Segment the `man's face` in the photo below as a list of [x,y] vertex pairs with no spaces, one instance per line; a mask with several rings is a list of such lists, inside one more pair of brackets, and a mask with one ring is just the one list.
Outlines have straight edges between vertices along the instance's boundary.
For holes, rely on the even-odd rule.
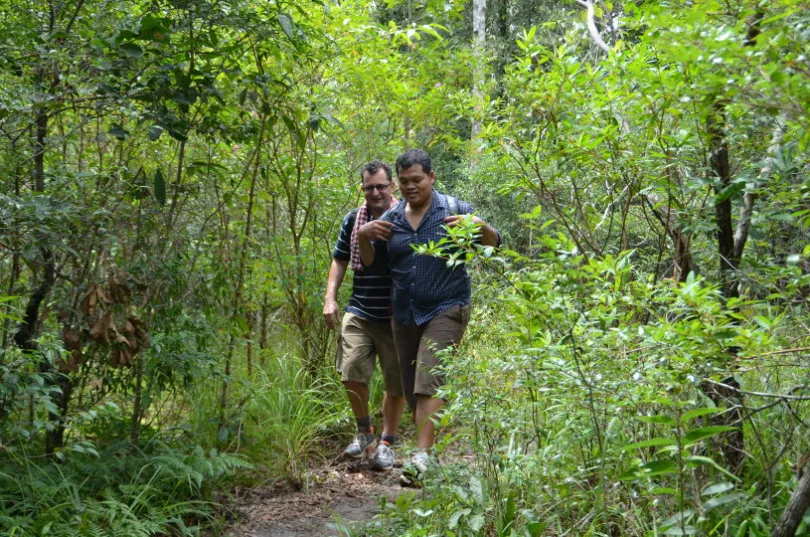
[[371,212],[383,212],[389,208],[391,201],[392,193],[394,186],[393,182],[389,180],[384,169],[380,169],[372,175],[367,172],[364,173],[363,180],[363,187],[365,199]]
[[432,170],[429,174],[424,172],[421,164],[416,164],[407,168],[399,170],[397,175],[399,180],[400,188],[403,198],[413,206],[420,206],[427,202],[431,197],[434,183],[435,183],[435,174]]

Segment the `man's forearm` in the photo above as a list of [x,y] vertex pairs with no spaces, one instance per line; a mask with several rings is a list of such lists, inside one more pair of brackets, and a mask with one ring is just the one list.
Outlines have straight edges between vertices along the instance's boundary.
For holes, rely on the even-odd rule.
[[490,226],[483,222],[480,229],[481,233],[481,243],[485,246],[491,246],[495,247],[500,245],[500,237],[498,233],[494,228]]
[[374,260],[374,247],[369,239],[363,237],[359,237],[359,245],[360,253],[362,261],[365,266],[369,266],[373,264]]
[[338,291],[344,279],[347,268],[347,262],[342,260],[335,259],[333,258],[328,276],[325,300],[336,300]]

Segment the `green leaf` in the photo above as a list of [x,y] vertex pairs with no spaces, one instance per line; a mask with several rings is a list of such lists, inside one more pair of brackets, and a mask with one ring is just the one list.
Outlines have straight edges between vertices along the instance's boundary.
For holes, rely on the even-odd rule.
[[186,135],[177,131],[173,130],[170,129],[168,132],[171,137],[174,138],[179,141],[184,142],[188,139]]
[[628,445],[623,448],[625,450],[630,450],[643,448],[657,446],[664,446],[673,445],[677,443],[672,439],[658,437]]
[[662,533],[665,535],[695,535],[698,531],[696,527],[689,525],[685,525],[682,529],[680,526],[669,528]]
[[154,181],[154,188],[153,192],[156,199],[160,205],[165,205],[166,201],[166,187],[164,177],[161,170],[159,169],[155,172]]
[[118,46],[123,51],[129,56],[133,58],[138,58],[144,55],[143,49],[138,45],[133,42],[124,43]]
[[164,129],[158,125],[154,125],[150,127],[150,128],[147,134],[149,140],[154,141],[158,140],[164,132]]
[[747,497],[747,494],[743,492],[737,492],[735,493],[729,494],[715,497],[708,500],[702,504],[704,510],[708,510],[722,505],[738,501],[742,499]]
[[288,14],[284,13],[280,13],[277,17],[277,19],[281,28],[287,37],[290,41],[295,42],[295,38],[294,27],[292,19]]
[[663,526],[679,526],[693,515],[695,514],[695,509],[686,509],[671,516],[664,520],[661,524]]
[[529,532],[531,537],[540,537],[543,533],[547,526],[540,522],[532,522],[526,526]]
[[721,466],[714,460],[708,457],[695,455],[690,457],[686,459],[688,463],[692,466],[705,465],[711,466],[727,476],[738,482],[741,482],[741,479],[730,472]]
[[119,126],[115,126],[109,129],[108,128],[108,133],[112,135],[118,139],[122,141],[126,140],[129,137],[130,133],[124,129]]
[[448,529],[453,530],[458,526],[459,520],[462,516],[468,516],[471,512],[471,508],[465,508],[456,511],[449,517],[448,522]]
[[735,181],[725,188],[718,193],[715,198],[715,204],[719,204],[735,195],[740,192],[746,187],[745,182],[737,182]]
[[688,445],[693,444],[699,441],[712,436],[725,432],[735,431],[736,427],[724,426],[712,426],[702,428],[692,429],[684,436],[682,441],[684,445]]
[[480,505],[484,505],[483,487],[480,479],[475,476],[471,476],[469,482],[470,490],[475,501],[477,503]]
[[643,421],[649,423],[676,426],[676,420],[669,416],[660,415],[658,416],[641,416],[637,417],[638,420]]
[[726,409],[720,408],[703,407],[699,408],[693,409],[687,412],[681,417],[681,421],[685,423],[693,419],[707,415],[715,414]]
[[701,495],[705,496],[717,494],[725,492],[734,488],[736,486],[732,483],[724,482],[722,483],[714,484],[706,487],[701,491]]
[[222,426],[219,430],[218,435],[218,439],[219,443],[223,443],[226,442],[230,434],[230,432],[228,428],[224,426]]
[[485,521],[484,515],[479,513],[469,518],[468,523],[469,528],[474,532],[478,532],[483,526]]
[[645,475],[649,476],[666,474],[677,473],[677,467],[674,462],[666,460],[654,460],[639,467],[639,470],[644,472]]

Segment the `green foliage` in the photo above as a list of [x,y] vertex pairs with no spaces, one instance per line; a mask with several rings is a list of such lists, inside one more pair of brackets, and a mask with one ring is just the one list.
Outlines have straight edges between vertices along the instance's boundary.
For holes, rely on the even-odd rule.
[[0,479],[4,492],[0,510],[0,524],[4,535],[111,536],[148,536],[159,534],[191,536],[200,534],[200,526],[212,518],[210,498],[211,485],[224,476],[251,467],[243,458],[210,450],[208,454],[198,447],[187,452],[154,441],[140,450],[125,442],[111,445],[97,453],[72,453],[63,458],[62,464],[43,464],[28,460],[25,453],[0,461]]
[[[340,220],[361,199],[357,170],[372,157],[392,161],[404,147],[426,146],[433,157],[440,187],[475,205],[479,216],[503,231],[509,250],[482,248],[470,218],[421,252],[466,265],[477,283],[475,318],[459,355],[446,361],[449,437],[473,463],[449,464],[429,482],[426,497],[402,496],[368,527],[369,535],[766,535],[796,488],[790,465],[807,452],[806,298],[809,280],[808,134],[810,10],[799,0],[599,3],[591,25],[573,4],[510,0],[488,4],[486,51],[472,49],[469,2],[232,2],[51,2],[36,11],[0,2],[0,326],[0,518],[9,535],[192,535],[211,522],[210,489],[254,462],[300,486],[307,485],[306,464],[348,425],[346,399],[330,365],[335,339],[321,321],[323,283]],[[746,440],[742,465],[728,462],[739,434]],[[594,26],[611,52],[593,45]]]

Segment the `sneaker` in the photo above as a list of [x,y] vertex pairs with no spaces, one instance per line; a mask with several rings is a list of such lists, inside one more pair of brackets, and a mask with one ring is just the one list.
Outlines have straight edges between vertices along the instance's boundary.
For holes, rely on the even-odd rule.
[[377,445],[377,440],[375,434],[370,432],[371,433],[358,432],[355,436],[353,440],[343,452],[343,457],[357,459],[363,457],[365,453],[370,453]]
[[429,457],[426,451],[421,450],[414,453],[406,465],[400,478],[400,483],[402,486],[409,487],[421,488],[423,480],[429,464]]
[[388,444],[381,442],[377,447],[372,460],[371,466],[372,470],[385,471],[389,471],[393,469],[395,454],[393,449]]

